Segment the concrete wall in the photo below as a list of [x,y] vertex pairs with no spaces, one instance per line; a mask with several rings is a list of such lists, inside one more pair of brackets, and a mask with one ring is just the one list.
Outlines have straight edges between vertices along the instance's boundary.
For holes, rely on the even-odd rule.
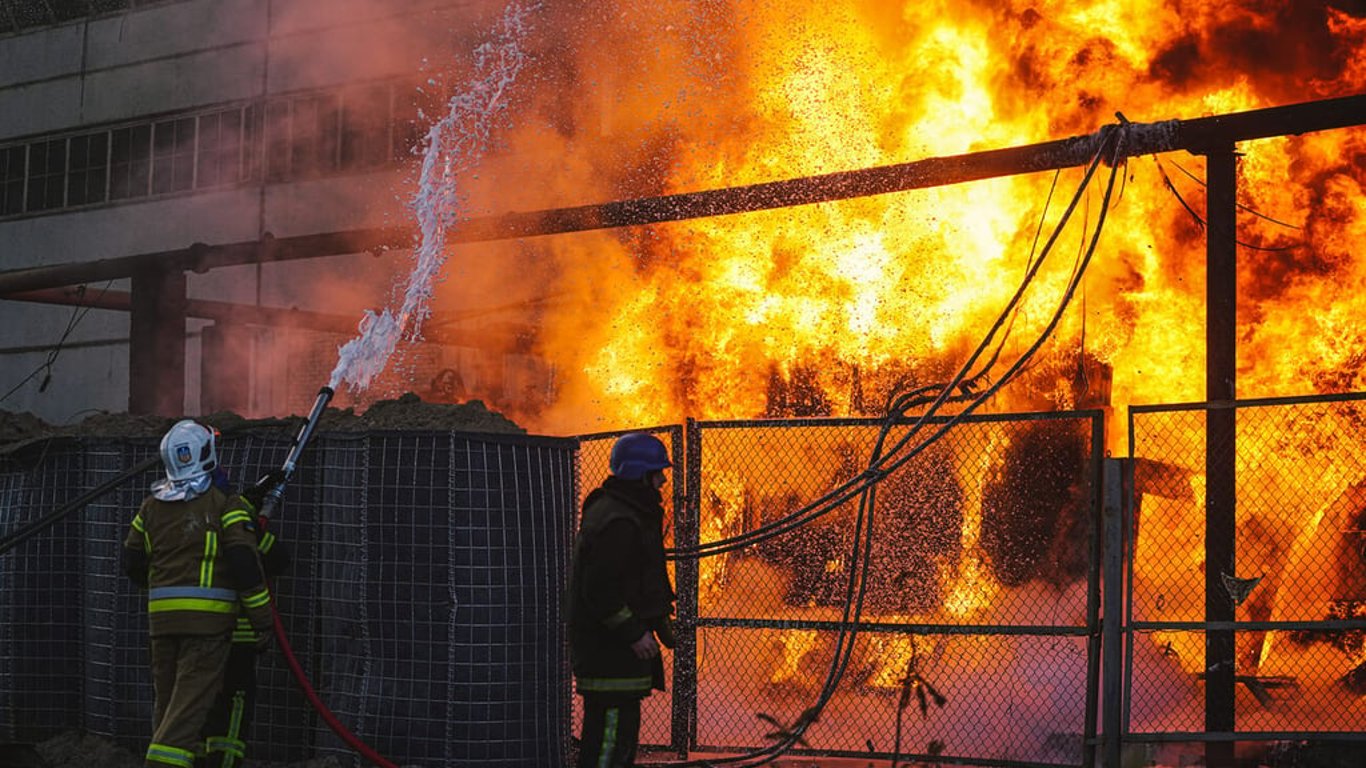
[[[191,0],[96,17],[0,39],[0,147],[196,110],[258,102],[275,95],[417,77],[424,62],[456,61],[491,23],[503,4],[486,0],[328,0]],[[0,271],[184,248],[196,242],[215,244],[257,240],[263,233],[284,236],[393,224],[404,216],[403,169],[388,166],[371,172],[263,185],[259,176],[241,185],[148,196],[135,201],[105,202],[73,210],[0,217]],[[128,319],[123,312],[93,311],[84,315],[53,364],[51,385],[38,392],[39,376],[22,384],[61,337],[75,309],[0,300],[0,410],[27,411],[63,424],[88,409],[125,410],[128,396]],[[388,295],[395,258],[360,255],[282,264],[229,268],[190,277],[188,297],[345,313],[376,305]],[[199,384],[197,333],[204,322],[189,322],[186,412],[196,412]],[[345,297],[302,288],[334,280],[360,287]],[[108,290],[128,290],[127,281],[117,281]]]

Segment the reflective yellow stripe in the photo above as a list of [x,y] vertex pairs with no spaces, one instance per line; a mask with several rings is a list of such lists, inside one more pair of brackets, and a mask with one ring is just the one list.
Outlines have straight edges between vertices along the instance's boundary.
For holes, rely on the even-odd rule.
[[614,707],[607,710],[605,716],[604,729],[598,763],[599,768],[611,768],[613,755],[616,747],[620,709]]
[[265,588],[260,591],[249,595],[242,596],[241,601],[244,605],[250,608],[260,607],[269,603],[270,599],[270,593],[268,588]]
[[234,692],[232,700],[230,717],[226,735],[206,738],[206,751],[225,753],[220,768],[232,768],[238,760],[245,759],[246,744],[240,737],[245,704],[245,691],[239,689]]
[[250,622],[245,616],[239,615],[232,636],[232,642],[237,643],[255,643],[258,638],[257,634]]
[[208,530],[205,534],[205,544],[204,557],[201,563],[199,586],[208,588],[213,586],[214,568],[218,546],[216,531]]
[[258,547],[260,552],[264,554],[269,552],[273,547],[276,541],[276,537],[271,532],[265,532]]
[[226,529],[232,525],[239,523],[251,522],[252,517],[248,512],[241,510],[233,510],[224,514],[221,519],[222,527]]
[[604,620],[604,624],[610,628],[614,628],[624,623],[633,617],[633,613],[628,606],[623,606],[619,611],[608,617]]
[[192,768],[194,761],[194,753],[174,746],[153,743],[149,745],[145,758],[147,762],[176,766],[183,768]]
[[576,680],[579,691],[623,692],[628,691],[650,691],[652,684],[652,678],[648,677],[622,678],[585,678],[581,677]]
[[145,534],[145,525],[139,512],[132,521],[132,525],[133,529]]
[[157,613],[173,611],[193,611],[228,614],[236,612],[236,605],[230,602],[199,598],[169,598],[158,600],[150,601],[148,607],[149,613]]

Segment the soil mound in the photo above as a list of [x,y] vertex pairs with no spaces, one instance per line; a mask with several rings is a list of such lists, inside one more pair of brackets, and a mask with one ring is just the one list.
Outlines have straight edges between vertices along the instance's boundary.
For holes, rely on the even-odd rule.
[[[425,402],[414,393],[407,393],[395,399],[377,401],[358,415],[354,409],[326,409],[318,421],[317,432],[356,432],[389,430],[448,431],[486,433],[526,434],[526,430],[499,412],[491,410],[479,399],[457,404]],[[61,426],[50,425],[32,414],[0,411],[0,453],[7,453],[34,441],[56,437],[160,437],[176,420],[158,416],[121,413],[96,413],[73,425]],[[226,411],[205,415],[197,419],[226,433],[261,428],[298,429],[304,417],[249,419],[235,413]]]

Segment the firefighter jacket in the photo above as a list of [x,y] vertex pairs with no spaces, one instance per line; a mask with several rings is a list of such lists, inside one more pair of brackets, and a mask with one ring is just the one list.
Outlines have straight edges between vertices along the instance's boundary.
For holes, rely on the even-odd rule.
[[[258,518],[254,532],[256,537],[258,554],[264,574],[269,583],[289,566],[291,559],[287,546],[279,541],[278,537],[268,529],[265,518]],[[233,643],[255,645],[261,634],[253,627],[249,616],[245,614],[238,614],[232,638]]]
[[663,632],[672,613],[675,596],[666,567],[663,544],[663,511],[658,490],[639,482],[610,477],[585,500],[580,530],[576,539],[570,586],[569,625],[573,668],[579,692],[645,696],[653,689],[664,690],[662,658],[637,659],[630,645],[656,627]]
[[217,487],[212,487],[192,500],[162,501],[150,496],[145,499],[134,518],[124,545],[124,568],[129,577],[147,588],[150,635],[206,635],[231,632],[240,609],[255,629],[266,631],[271,627],[270,594],[263,577],[257,551],[254,507],[239,496],[230,497]]

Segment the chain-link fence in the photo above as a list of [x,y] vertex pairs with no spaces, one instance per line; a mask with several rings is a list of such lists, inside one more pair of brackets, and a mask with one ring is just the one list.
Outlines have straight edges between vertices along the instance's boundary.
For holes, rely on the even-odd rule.
[[[809,522],[727,553],[691,560],[697,581],[680,585],[679,641],[674,674],[696,680],[696,691],[683,712],[690,750],[734,753],[771,744],[817,701],[835,663],[839,638],[853,633],[853,649],[832,697],[792,753],[844,756],[960,759],[1047,765],[1079,765],[1095,732],[1096,668],[1088,663],[1098,631],[1098,503],[1102,424],[1099,412],[969,417],[882,478],[862,520],[866,550],[856,544],[860,499],[854,498]],[[677,535],[684,548],[765,529],[864,473],[881,423],[875,420],[813,420],[689,423],[686,501],[691,513]],[[930,430],[912,436],[904,423],[888,433],[891,460],[905,456]],[[844,607],[861,603],[857,621]]]
[[[667,443],[676,466],[666,498],[666,545],[681,551],[760,531],[742,547],[704,557],[682,556],[670,565],[678,593],[678,647],[671,653],[668,692],[650,697],[643,710],[642,743],[657,756],[742,752],[771,744],[820,700],[844,637],[853,643],[837,687],[793,753],[1021,766],[1090,765],[1101,743],[1229,740],[1363,739],[1366,688],[1366,458],[1361,395],[1132,409],[1129,484],[1117,492],[1101,482],[1104,443],[1099,412],[971,416],[899,464],[930,430],[889,449],[891,471],[867,472],[880,421],[831,419],[704,422],[650,429]],[[295,567],[275,584],[290,640],[328,707],[383,754],[413,764],[559,765],[578,721],[561,621],[573,530],[583,497],[605,477],[614,432],[569,440],[439,433],[319,434],[296,476],[274,529],[295,548]],[[150,715],[143,599],[118,572],[118,544],[156,469],[151,469],[0,557],[0,738],[33,738],[71,727],[114,736],[134,749],[145,743]],[[0,456],[0,530],[8,534],[154,455],[155,440],[51,441]],[[259,710],[251,744],[260,759],[295,760],[345,749],[302,699],[278,655],[262,658]],[[222,456],[239,483],[282,463],[290,436],[263,432],[224,438]],[[797,526],[773,527],[833,490],[877,478],[869,507],[858,494]],[[1101,594],[1101,501],[1124,509],[1123,524],[1106,538],[1107,576],[1124,589]],[[1112,729],[1098,726],[1101,700],[1121,702]],[[1101,624],[1101,597],[1126,604]],[[889,447],[912,435],[904,423],[887,433]]]
[[1131,741],[1256,741],[1322,738],[1366,740],[1366,580],[1366,395],[1338,396],[1133,408],[1130,415],[1131,454],[1134,458],[1132,489],[1125,529],[1131,534],[1125,738]]
[[[271,529],[292,549],[294,564],[273,586],[289,640],[324,703],[347,728],[396,763],[428,765],[559,766],[567,751],[570,714],[568,664],[561,618],[574,502],[574,440],[522,436],[446,433],[318,434],[300,465]],[[133,750],[143,749],[150,734],[152,697],[147,654],[145,597],[119,572],[119,550],[129,522],[159,469],[152,468],[0,557],[0,738],[41,739],[71,728],[114,737]],[[155,454],[156,440],[88,440],[37,444],[0,459],[0,530],[8,534]],[[321,754],[351,755],[299,692],[278,652],[260,657],[256,718],[248,738],[252,758],[295,762]],[[289,435],[263,432],[224,438],[220,457],[238,485],[282,464],[291,442]]]

